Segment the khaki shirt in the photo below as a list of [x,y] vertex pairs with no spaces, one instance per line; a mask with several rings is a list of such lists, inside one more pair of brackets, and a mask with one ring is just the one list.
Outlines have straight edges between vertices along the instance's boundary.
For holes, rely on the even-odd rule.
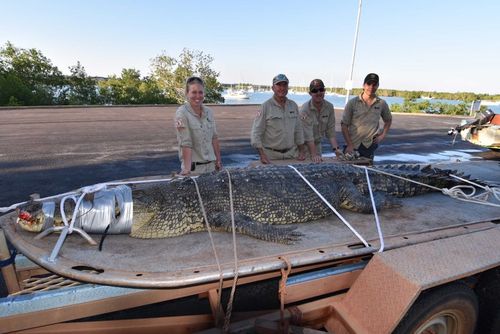
[[318,111],[311,99],[300,107],[300,116],[302,120],[305,142],[312,141],[316,143],[320,143],[323,136],[329,139],[336,137],[335,128],[335,120],[334,105],[324,99],[321,109]]
[[367,148],[371,146],[373,142],[373,137],[378,134],[379,128],[379,121],[381,117],[384,122],[392,121],[392,116],[389,107],[385,101],[377,96],[375,102],[370,107],[362,100],[360,96],[357,96],[348,101],[344,109],[341,124],[347,125],[353,146],[356,150],[362,143]]
[[297,104],[293,100],[286,99],[284,108],[280,106],[276,100],[272,97],[261,105],[253,124],[251,135],[251,145],[256,148],[261,148],[265,147],[280,150],[290,149],[304,143],[304,138],[302,124],[299,118],[299,113]]
[[185,103],[176,110],[175,124],[179,146],[179,157],[182,163],[182,147],[188,147],[192,149],[192,162],[198,162],[215,161],[216,158],[212,143],[212,139],[217,138],[217,134],[215,120],[213,115],[213,111],[205,106],[202,106],[203,110],[200,118],[189,105],[189,103]]

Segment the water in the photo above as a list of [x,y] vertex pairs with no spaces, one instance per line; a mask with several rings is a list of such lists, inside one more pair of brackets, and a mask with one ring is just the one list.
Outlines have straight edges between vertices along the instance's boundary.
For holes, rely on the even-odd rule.
[[[260,104],[272,97],[273,93],[271,92],[255,92],[249,94],[250,98],[248,99],[226,99],[224,104]],[[306,93],[289,93],[286,97],[296,102],[299,106],[306,102],[310,99],[310,95]],[[326,94],[325,99],[330,102],[336,107],[343,107],[345,104],[345,96],[340,95]],[[389,105],[396,104],[401,104],[404,102],[404,98],[400,97],[382,97]],[[430,99],[430,103],[445,103],[455,105],[464,102],[457,100],[435,99]],[[500,114],[500,104],[495,105],[490,105],[486,107]],[[419,102],[426,101],[423,99],[418,99],[415,101]]]

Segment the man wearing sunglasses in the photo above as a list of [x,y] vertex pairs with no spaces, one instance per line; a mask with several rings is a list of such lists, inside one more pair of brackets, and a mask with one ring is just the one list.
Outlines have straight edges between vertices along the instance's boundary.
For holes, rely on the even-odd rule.
[[304,139],[309,151],[312,162],[321,162],[322,151],[321,144],[321,140],[324,136],[328,139],[334,151],[340,150],[336,139],[334,105],[325,100],[325,86],[322,80],[318,79],[313,79],[309,86],[309,94],[312,98],[301,106],[300,113],[304,130]]
[[[392,116],[388,104],[382,99],[377,96],[376,92],[379,86],[379,76],[374,73],[370,73],[364,78],[363,90],[362,94],[349,100],[344,109],[341,124],[342,131],[346,144],[344,151],[345,154],[355,155],[356,150],[359,155],[373,160],[375,151],[380,143],[386,136],[390,128],[392,121]],[[384,125],[382,132],[379,128],[379,121],[382,118]]]
[[258,111],[252,127],[251,138],[251,145],[257,149],[262,164],[270,164],[272,160],[296,159],[301,160],[305,160],[305,153],[302,123],[299,117],[299,112],[297,104],[293,101],[287,98],[289,79],[283,74],[278,74],[273,79],[272,83],[273,97],[263,103]]

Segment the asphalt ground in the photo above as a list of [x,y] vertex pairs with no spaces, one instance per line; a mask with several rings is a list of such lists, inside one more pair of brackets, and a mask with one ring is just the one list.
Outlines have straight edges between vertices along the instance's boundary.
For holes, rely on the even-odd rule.
[[[87,185],[120,179],[159,175],[168,175],[181,169],[177,151],[177,141],[173,121],[178,105],[166,106],[47,108],[0,109],[0,208],[29,199],[30,194],[37,193],[44,197],[69,191]],[[376,163],[403,162],[409,161],[430,162],[449,159],[469,159],[473,156],[480,156],[486,151],[459,139],[452,147],[452,138],[446,134],[448,129],[459,124],[462,117],[404,114],[394,114],[391,131],[377,151]],[[258,109],[258,105],[217,105],[212,107],[215,113],[224,166],[243,166],[258,158],[255,150],[251,148],[249,138],[253,119]],[[338,143],[343,143],[340,127],[341,110],[336,111]],[[332,152],[325,142],[323,152]]]

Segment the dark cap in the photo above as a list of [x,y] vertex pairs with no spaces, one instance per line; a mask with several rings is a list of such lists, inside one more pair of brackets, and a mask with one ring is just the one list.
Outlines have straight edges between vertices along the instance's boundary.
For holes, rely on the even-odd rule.
[[315,88],[325,88],[325,86],[322,80],[320,79],[316,79],[312,80],[309,86],[309,91],[310,91]]
[[377,74],[373,73],[369,73],[365,78],[364,80],[364,84],[371,83],[379,84],[379,76]]
[[278,84],[276,83],[284,82],[289,83],[289,81],[287,77],[285,77],[287,76],[283,74],[280,74],[276,75],[273,79],[273,85]]

